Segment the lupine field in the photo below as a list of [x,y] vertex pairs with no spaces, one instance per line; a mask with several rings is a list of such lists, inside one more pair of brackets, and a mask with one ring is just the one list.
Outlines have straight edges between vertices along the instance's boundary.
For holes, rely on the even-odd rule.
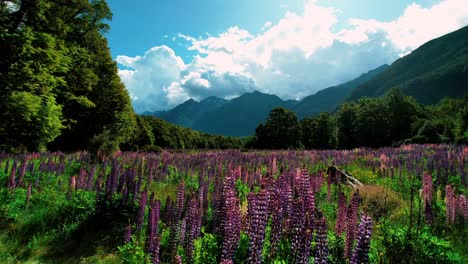
[[282,151],[246,152],[234,151],[138,153],[123,152],[110,157],[83,152],[71,154],[51,153],[16,155],[0,154],[0,263],[468,263],[468,207],[466,196],[468,148],[463,146],[435,145],[409,145],[398,148],[360,149],[345,151]]

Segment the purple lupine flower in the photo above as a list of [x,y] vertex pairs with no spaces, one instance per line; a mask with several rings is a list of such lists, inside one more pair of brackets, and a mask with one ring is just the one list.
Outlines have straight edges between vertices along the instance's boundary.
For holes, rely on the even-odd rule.
[[158,236],[158,227],[159,215],[160,203],[158,199],[158,201],[154,201],[154,193],[152,193],[150,200],[150,210],[147,228],[146,250],[151,257],[154,258],[154,254],[156,239],[157,234]]
[[16,159],[13,163],[13,165],[10,172],[10,176],[9,178],[8,185],[7,187],[11,189],[15,189],[16,187],[16,178],[17,166]]
[[323,218],[318,221],[317,228],[316,243],[315,258],[314,263],[319,264],[324,264],[328,263],[328,253],[329,253],[328,249],[327,228],[326,222],[325,218]]
[[466,222],[468,219],[468,205],[466,197],[462,194],[458,196],[458,201],[457,210],[462,217],[463,215],[463,218]]
[[71,176],[69,182],[69,190],[70,192],[75,190],[76,188],[76,176]]
[[425,173],[423,177],[423,194],[424,206],[426,207],[429,202],[429,205],[432,201],[432,194],[433,188],[432,181],[432,177],[430,174],[426,173]]
[[272,163],[272,167],[271,172],[272,176],[276,175],[277,171],[277,161],[276,157],[273,157]]
[[88,178],[86,182],[86,187],[85,187],[87,191],[89,191],[93,190],[94,186],[94,178],[96,171],[96,166],[93,166],[90,171],[88,175]]
[[[227,209],[226,215],[226,219],[223,230],[223,239],[221,257],[222,255],[222,261],[227,260],[232,260],[238,245],[240,237],[241,223],[241,214],[238,200],[235,205]],[[228,201],[233,199],[232,198],[228,198]]]
[[187,225],[186,236],[184,245],[187,258],[188,262],[191,262],[192,258],[193,247],[194,241],[200,234],[201,222],[201,209],[199,209],[197,205],[198,203],[196,196],[193,196],[189,203],[188,207],[187,216]]
[[308,214],[306,214],[302,197],[301,198],[297,189],[295,189],[295,197],[293,203],[293,211],[291,217],[291,250],[292,258],[294,263],[309,263],[310,245],[310,241],[308,244],[308,237],[311,236],[312,230],[306,228],[306,223]]
[[336,174],[336,170],[334,170],[330,169],[329,171],[328,169],[327,186],[327,197],[328,201],[331,201],[331,187]]
[[32,185],[30,181],[28,184],[27,191],[26,202],[26,206],[28,206],[30,202],[32,193]]
[[358,232],[357,237],[357,243],[351,259],[349,264],[366,264],[370,262],[368,257],[372,232],[372,219],[367,214],[363,213],[361,217],[361,221]]
[[131,240],[131,233],[132,227],[131,229],[131,224],[129,223],[125,229],[124,236],[124,244],[126,244],[130,242]]
[[187,227],[187,217],[184,217],[181,222],[180,224],[180,228],[178,240],[180,240],[177,242],[181,245],[184,245],[185,243],[185,239]]
[[152,262],[154,264],[159,264],[160,262],[160,257],[159,259],[160,253],[160,237],[159,234],[156,238],[154,248]]
[[78,175],[77,180],[76,188],[79,189],[83,189],[84,187],[85,182],[87,173],[86,172],[85,168],[80,168]]
[[8,174],[9,165],[10,163],[10,159],[7,159],[4,170],[5,175],[6,174]]
[[267,224],[268,216],[269,194],[267,190],[262,190],[257,194],[255,196],[255,202],[252,206],[252,210],[250,210],[252,214],[250,218],[251,222],[249,233],[251,237],[249,246],[248,261],[250,263],[261,263],[262,258],[262,254],[263,244],[265,236],[265,229]]
[[284,194],[283,190],[281,186],[276,185],[272,192],[271,200],[272,208],[272,214],[270,240],[270,257],[274,257],[280,241],[282,237],[283,229],[283,224],[285,217],[283,204],[284,202]]
[[23,186],[23,180],[25,175],[27,162],[27,159],[25,158],[22,163],[20,168],[19,169],[19,173],[18,186]]
[[360,198],[357,190],[353,195],[350,202],[347,212],[346,238],[345,242],[344,257],[345,259],[349,259],[353,245],[357,230],[357,216]]
[[335,228],[335,232],[339,237],[345,231],[346,223],[346,211],[347,213],[346,204],[346,197],[344,193],[340,192],[338,196],[338,203],[337,216]]
[[291,219],[292,218],[293,210],[293,191],[290,185],[288,184],[287,184],[284,189],[284,196],[283,211],[286,219],[285,224],[285,229],[289,229],[290,218]]
[[221,217],[220,229],[223,240],[222,247],[221,257],[221,261],[232,261],[233,257],[238,245],[240,237],[241,225],[241,214],[240,210],[239,201],[236,197],[234,184],[235,182],[234,177],[234,173],[231,172],[224,180],[222,192]]
[[252,235],[251,234],[251,226],[253,213],[253,209],[255,206],[256,201],[256,197],[254,192],[250,192],[247,196],[247,205],[248,203],[247,209],[247,213],[245,219],[245,230],[248,236]]
[[446,188],[446,219],[447,223],[453,223],[455,222],[456,202],[456,197],[452,187],[450,186],[452,185],[447,185]]
[[431,203],[427,201],[425,203],[424,212],[425,216],[425,220],[426,224],[431,225],[433,224],[434,216]]
[[310,217],[307,219],[311,220],[306,223],[306,227],[311,230],[315,229],[314,228],[315,206],[315,197],[313,188],[307,171],[306,170],[302,170],[300,174],[300,178],[298,184],[298,185],[301,197],[302,196],[304,204],[305,213],[309,214]]
[[171,256],[175,256],[175,255],[180,237],[179,238],[181,224],[181,220],[184,207],[185,193],[185,183],[182,181],[179,185],[177,190],[176,201],[174,209],[172,212],[171,219],[170,236],[172,252]]
[[139,206],[139,211],[136,224],[136,230],[139,232],[141,232],[143,225],[143,224],[145,217],[145,211],[147,203],[147,198],[148,200],[147,193],[147,189],[145,189],[142,193],[140,197]]

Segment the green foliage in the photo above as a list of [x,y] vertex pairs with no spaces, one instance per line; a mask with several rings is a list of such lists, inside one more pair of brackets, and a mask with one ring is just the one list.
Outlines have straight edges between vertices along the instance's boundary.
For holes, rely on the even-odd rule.
[[45,146],[59,135],[63,127],[62,122],[62,118],[61,107],[55,103],[55,99],[50,96],[39,96],[26,92],[12,92],[8,98],[8,102],[6,107],[7,111],[2,115],[5,121],[2,125],[5,137],[9,143],[10,147],[25,150],[45,150]]
[[294,113],[281,107],[272,109],[265,125],[261,124],[257,127],[255,134],[257,139],[258,148],[279,149],[292,149],[301,147],[301,140],[302,132],[301,127]]
[[218,257],[220,254],[220,245],[218,244],[218,240],[216,236],[210,233],[206,233],[202,228],[202,236],[198,238],[194,241],[194,245],[193,260],[195,264],[214,264],[219,263]]
[[333,116],[327,113],[320,113],[318,116],[306,118],[301,121],[303,144],[306,149],[331,149],[336,147],[336,129],[335,122]]
[[334,232],[328,232],[327,238],[328,236],[329,255],[329,259],[330,263],[343,264],[347,263],[343,257],[344,253],[345,239],[343,238],[345,235],[341,236],[337,236]]
[[354,128],[356,132],[358,143],[361,146],[378,147],[387,145],[390,141],[390,133],[389,129],[390,122],[388,112],[388,106],[379,99],[363,98],[358,101],[359,106],[356,113],[356,118],[353,123]]
[[239,177],[236,182],[236,193],[238,197],[241,204],[242,206],[247,200],[247,196],[250,191],[249,187],[247,183],[243,183],[241,179]]
[[390,140],[394,142],[398,142],[411,137],[411,131],[412,133],[411,125],[414,120],[421,115],[422,110],[420,105],[416,102],[414,98],[404,95],[400,89],[391,89],[385,96],[385,104],[387,105],[389,113],[389,122],[390,130],[389,132]]
[[65,4],[61,1],[39,1],[15,1],[11,4],[18,6],[18,10],[12,9],[2,2],[0,9],[2,16],[0,28],[0,84],[2,91],[0,98],[0,150],[17,151],[43,151],[47,145],[50,149],[73,150],[88,148],[93,138],[100,138],[92,143],[100,142],[97,148],[108,151],[115,151],[119,145],[130,138],[135,125],[135,119],[128,94],[119,78],[116,65],[112,58],[106,41],[102,34],[109,28],[105,21],[113,17],[105,0],[90,1],[86,0],[69,1]]
[[354,128],[354,121],[355,123],[358,108],[357,104],[351,102],[351,103],[346,102],[340,106],[336,114],[336,121],[338,133],[338,146],[343,149],[346,148],[353,148],[358,146],[358,141],[355,129]]
[[[444,239],[439,238],[431,234],[428,228],[424,228],[421,233],[408,233],[405,229],[399,228],[388,230],[388,237],[384,244],[386,248],[386,257],[390,263],[398,262],[399,263],[460,263],[461,257],[456,252],[452,251],[452,246],[450,242]],[[406,256],[403,259],[402,256]]]
[[272,110],[265,124],[261,124],[257,127],[255,137],[249,138],[244,143],[245,149],[258,148],[285,149],[289,148],[324,149],[340,148],[349,149],[362,146],[375,148],[384,146],[399,145],[403,143],[448,143],[465,142],[468,128],[468,107],[468,96],[458,99],[444,99],[438,105],[431,107],[424,107],[419,104],[411,97],[405,95],[397,88],[391,90],[382,98],[362,98],[357,102],[345,103],[339,107],[335,114],[322,113],[314,117],[307,117],[299,123],[292,112],[282,108],[277,108]]
[[139,264],[150,263],[150,261],[148,257],[144,252],[144,247],[139,243],[138,239],[134,236],[132,236],[131,242],[130,242],[118,247],[119,254],[121,255],[122,263],[129,264]]
[[234,257],[234,262],[237,263],[248,263],[248,257],[249,249],[250,237],[246,234],[243,232],[241,232],[240,237],[239,244]]
[[235,138],[212,135],[175,125],[154,117],[148,116],[138,116],[136,132],[133,137],[121,147],[125,150],[151,150],[160,148],[173,149],[239,149],[242,145],[241,139]]

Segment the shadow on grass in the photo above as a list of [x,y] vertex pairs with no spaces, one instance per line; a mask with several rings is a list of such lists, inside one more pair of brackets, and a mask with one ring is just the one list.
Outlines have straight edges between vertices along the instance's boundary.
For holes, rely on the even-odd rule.
[[84,221],[67,237],[62,236],[49,244],[49,248],[45,254],[41,258],[44,262],[51,263],[80,263],[80,259],[96,255],[98,247],[110,253],[115,252],[117,245],[121,244],[123,240],[123,231],[128,223],[129,219],[133,219],[138,209],[134,206],[122,206],[119,200],[111,203],[102,203],[98,205],[94,214],[91,215]]

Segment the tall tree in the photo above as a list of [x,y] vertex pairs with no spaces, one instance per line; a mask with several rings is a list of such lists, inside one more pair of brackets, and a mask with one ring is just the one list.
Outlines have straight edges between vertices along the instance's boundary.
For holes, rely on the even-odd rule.
[[359,146],[378,147],[389,145],[391,143],[390,139],[389,126],[390,124],[388,107],[384,104],[382,99],[366,98],[359,99],[359,106],[356,113],[356,118],[353,123],[357,137]]
[[358,106],[355,102],[346,102],[341,105],[336,114],[336,121],[338,133],[338,144],[339,148],[346,149],[354,148],[358,146],[356,131],[354,127],[354,122],[356,117]]
[[306,149],[330,149],[336,147],[336,127],[334,117],[328,113],[321,113],[315,117],[310,117],[306,118],[301,121],[303,144]]
[[397,88],[393,88],[385,95],[384,99],[384,103],[387,105],[389,113],[390,131],[389,130],[391,140],[394,142],[402,141],[402,140],[410,138],[412,133],[411,124],[420,116],[421,110],[421,106],[411,97],[404,95],[401,90]]
[[[135,124],[135,118],[128,94],[118,76],[116,64],[112,59],[106,40],[103,35],[109,27],[106,22],[112,18],[112,14],[105,0],[76,0],[72,1],[50,0],[2,0],[0,4],[0,76],[0,141],[9,143],[3,144],[2,149],[15,149],[40,150],[48,143],[51,148],[67,150],[86,149],[93,145],[97,148],[115,149],[130,136]],[[31,118],[21,111],[36,109],[36,104],[31,109],[19,107],[32,99],[40,103],[43,109],[53,121],[49,124],[43,124],[47,119]],[[15,131],[26,131],[30,126],[50,128],[35,131],[36,136],[27,138]],[[23,120],[28,122],[9,123],[5,120]]]
[[294,113],[281,107],[272,109],[268,117],[265,125],[259,125],[256,130],[256,135],[258,142],[259,148],[284,149],[290,149],[299,148],[302,146],[301,141],[301,136],[302,132],[301,127]]

